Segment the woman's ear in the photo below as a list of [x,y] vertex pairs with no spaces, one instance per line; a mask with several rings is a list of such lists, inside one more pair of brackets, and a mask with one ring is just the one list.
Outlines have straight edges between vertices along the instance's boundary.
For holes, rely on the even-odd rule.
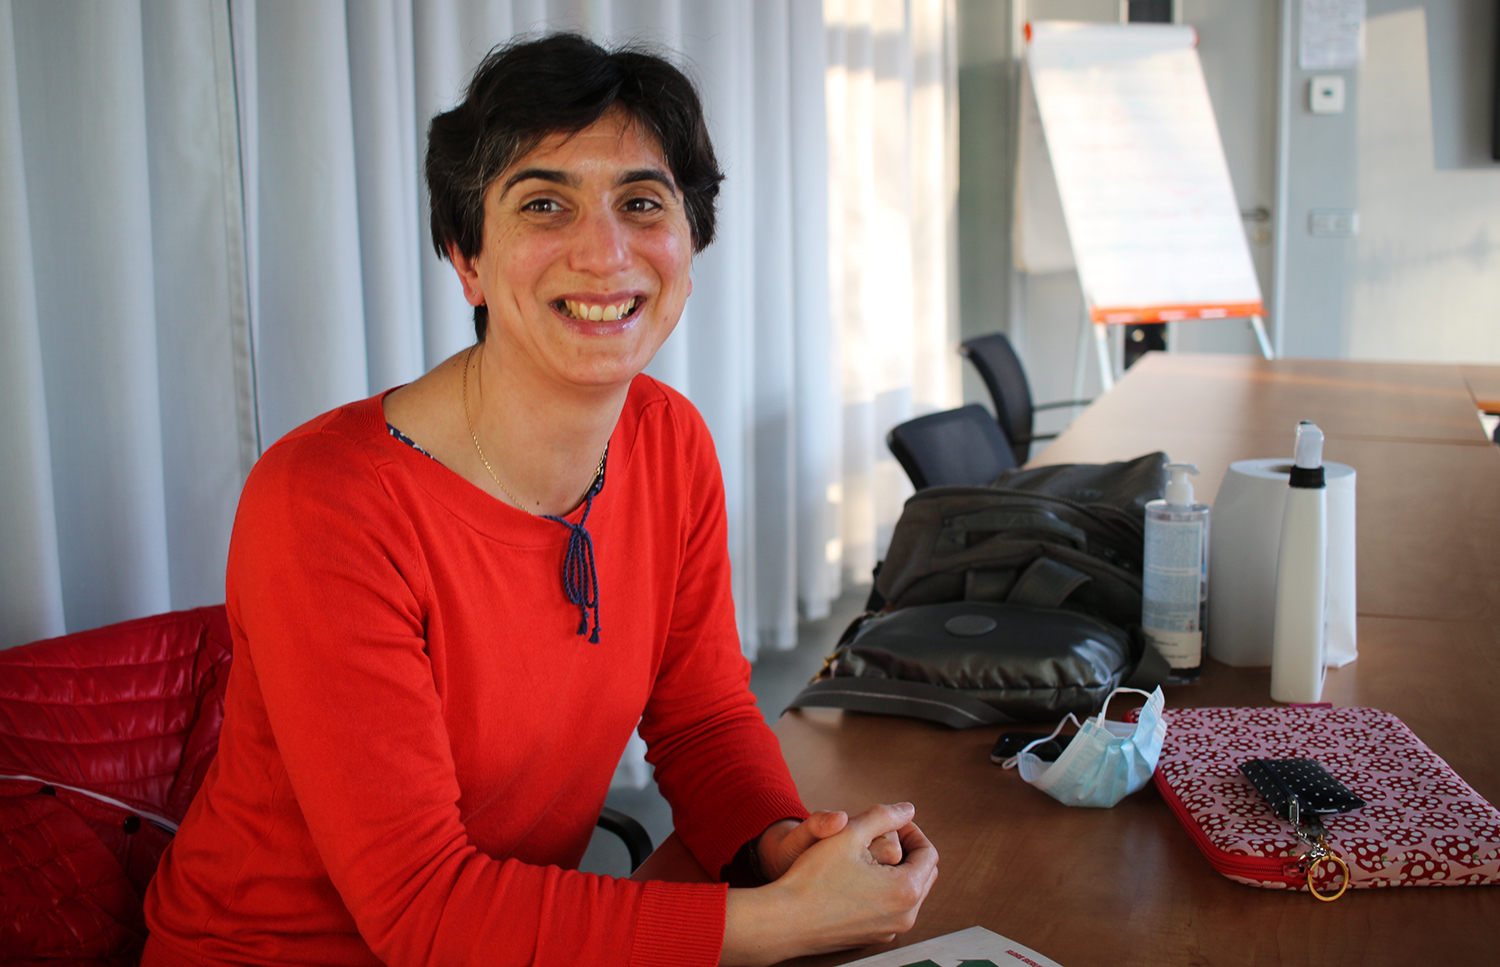
[[475,259],[467,256],[462,253],[455,242],[450,241],[447,248],[449,259],[463,287],[465,298],[471,306],[484,306],[486,302]]

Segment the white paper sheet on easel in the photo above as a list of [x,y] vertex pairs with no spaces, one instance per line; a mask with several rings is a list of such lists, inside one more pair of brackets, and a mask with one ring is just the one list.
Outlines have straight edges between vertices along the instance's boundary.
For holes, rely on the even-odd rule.
[[[1018,185],[1017,265],[1026,271],[1056,271],[1075,262],[1088,305],[1099,311],[1151,307],[1169,310],[1146,320],[1198,317],[1193,307],[1223,307],[1232,315],[1259,315],[1262,299],[1197,52],[1195,31],[1185,25],[1044,23],[1030,24],[1023,97]],[[1095,321],[1135,321],[1103,315]]]
[[850,963],[846,967],[972,967],[983,967],[987,964],[993,967],[1062,967],[1056,962],[1029,948],[984,928],[977,926]]

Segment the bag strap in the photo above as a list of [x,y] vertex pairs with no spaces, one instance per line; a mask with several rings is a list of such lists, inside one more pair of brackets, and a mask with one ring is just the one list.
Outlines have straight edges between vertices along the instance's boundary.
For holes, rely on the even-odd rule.
[[935,722],[957,729],[1017,721],[984,702],[956,689],[922,683],[889,679],[842,676],[814,680],[793,699],[787,708],[821,707],[836,708],[877,714],[898,715]]
[[[938,543],[949,542],[961,543],[953,535],[970,531],[1003,533],[1008,532],[1035,532],[1049,534],[1058,541],[1081,550],[1088,546],[1088,533],[1083,529],[1062,519],[1042,508],[1009,506],[985,508],[958,515],[945,522]],[[1019,494],[1022,499],[1036,501],[1035,495]],[[992,492],[986,496],[995,497]]]
[[[1090,576],[1077,569],[1044,556],[1036,559],[1018,578],[1006,598],[1007,602],[1039,607],[1058,608],[1076,590],[1091,580]],[[1148,692],[1156,687],[1165,683],[1171,673],[1171,667],[1166,659],[1150,641],[1142,641],[1142,652],[1134,667],[1120,687],[1129,687]]]
[[1007,603],[1011,603],[1044,608],[1058,608],[1078,588],[1091,581],[1092,577],[1077,569],[1048,557],[1042,556],[1035,559],[1016,580],[1006,598]]

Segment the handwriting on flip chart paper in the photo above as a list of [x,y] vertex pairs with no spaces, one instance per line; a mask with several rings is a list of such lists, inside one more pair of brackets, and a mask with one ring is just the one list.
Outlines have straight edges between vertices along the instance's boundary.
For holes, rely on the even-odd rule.
[[1030,274],[1076,268],[1086,301],[1098,322],[1259,315],[1262,296],[1199,58],[1194,28],[1175,24],[1097,24],[1037,22],[1030,25],[1024,74],[1017,193],[1017,265]]
[[1016,967],[1023,964],[1029,967],[1061,967],[1056,962],[1031,949],[981,927],[973,927],[968,929],[881,954],[852,963],[847,967]]

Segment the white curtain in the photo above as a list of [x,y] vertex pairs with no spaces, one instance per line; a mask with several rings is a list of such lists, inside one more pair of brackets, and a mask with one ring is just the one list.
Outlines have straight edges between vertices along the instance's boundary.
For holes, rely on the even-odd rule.
[[830,158],[831,309],[841,340],[842,418],[843,438],[841,548],[829,547],[828,559],[841,561],[845,584],[865,580],[884,550],[911,485],[883,442],[889,427],[913,416],[958,404],[956,233],[957,166],[955,16],[952,0],[827,0],[827,94]]
[[0,399],[10,424],[0,477],[0,644],[221,599],[228,531],[241,480],[256,455],[244,297],[243,238],[227,23],[223,5],[194,2],[21,2],[0,2]]
[[451,272],[428,245],[420,171],[426,120],[455,101],[470,70],[493,45],[517,34],[574,28],[604,41],[646,40],[678,52],[705,95],[713,137],[726,173],[718,241],[694,262],[695,292],[681,324],[649,370],[687,393],[709,421],[724,469],[740,626],[746,651],[793,644],[798,610],[818,618],[845,586],[865,582],[895,519],[907,485],[882,443],[890,424],[958,399],[954,345],[955,58],[950,0],[35,0],[0,0],[0,406],[10,419],[0,474],[0,646],[223,599],[223,569],[233,512],[243,478],[264,446],[314,414],[416,377],[472,340],[471,315]]

